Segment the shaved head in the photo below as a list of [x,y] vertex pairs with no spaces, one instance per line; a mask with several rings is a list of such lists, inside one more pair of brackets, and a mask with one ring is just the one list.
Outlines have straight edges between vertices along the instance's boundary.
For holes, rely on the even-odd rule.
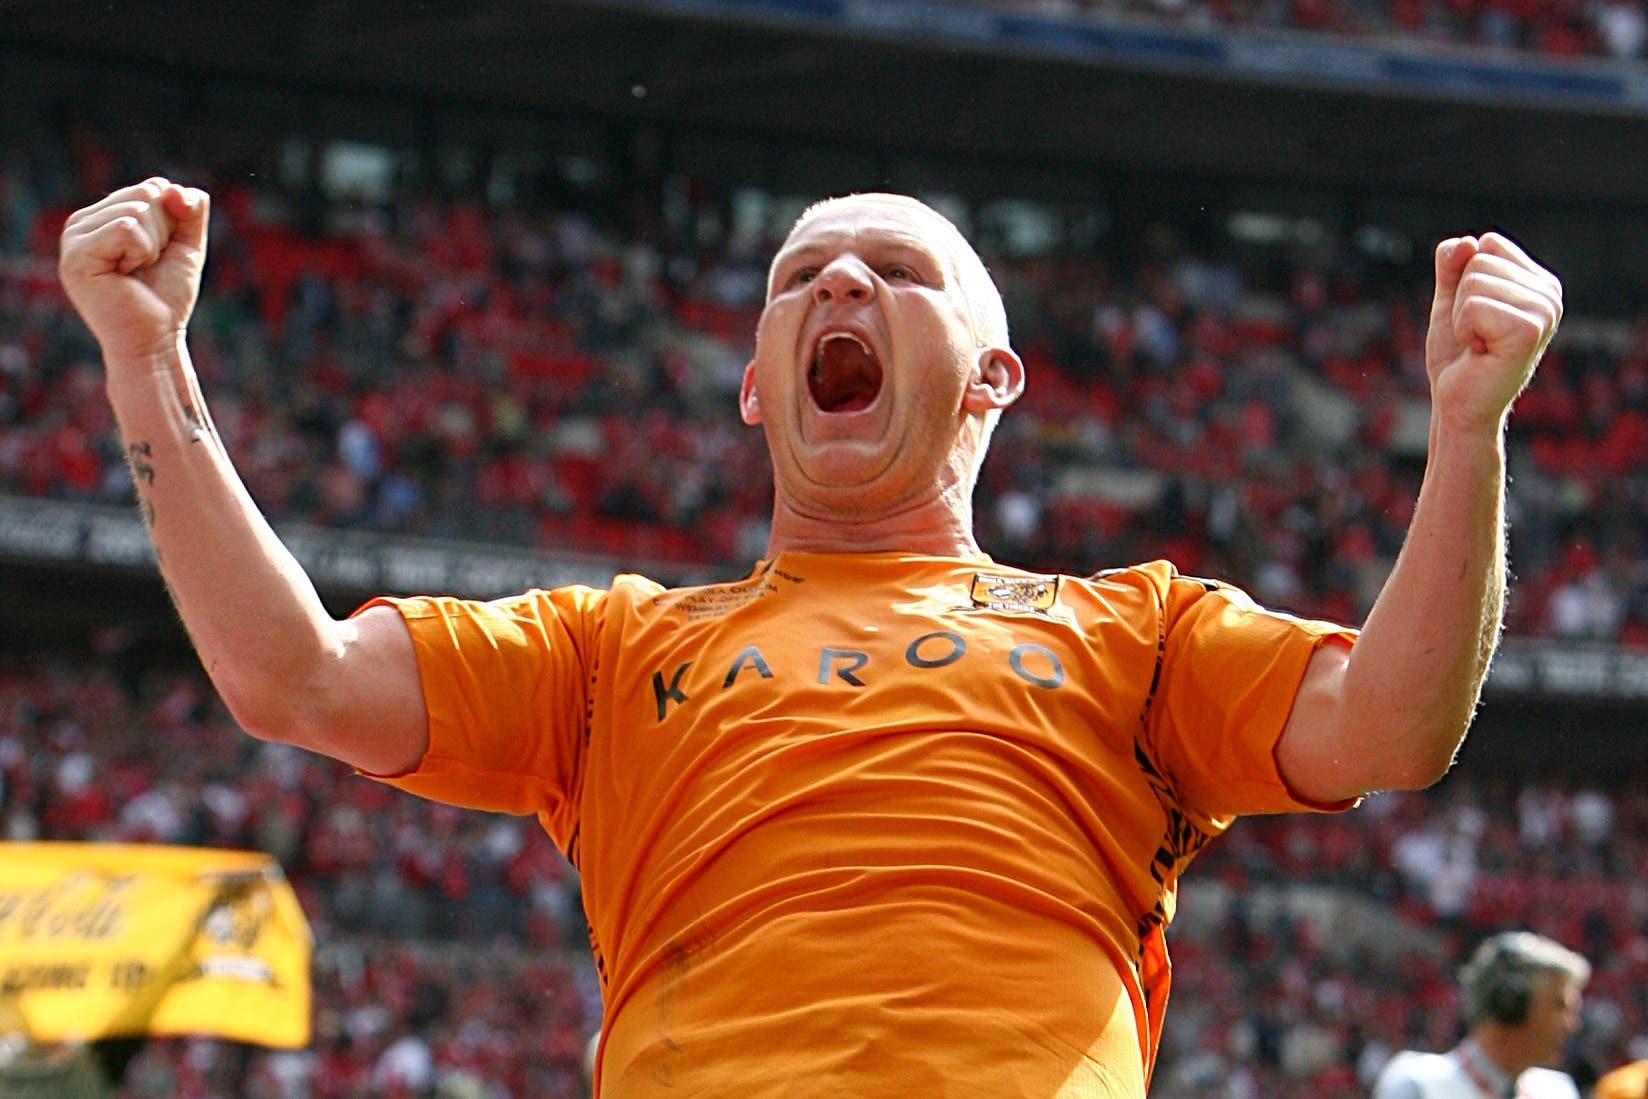
[[790,230],[790,238],[819,215],[847,208],[878,205],[914,214],[933,231],[930,242],[948,261],[958,289],[965,302],[976,347],[1010,347],[1007,317],[999,290],[978,253],[953,222],[927,204],[907,195],[891,193],[861,193],[825,199],[807,206]]

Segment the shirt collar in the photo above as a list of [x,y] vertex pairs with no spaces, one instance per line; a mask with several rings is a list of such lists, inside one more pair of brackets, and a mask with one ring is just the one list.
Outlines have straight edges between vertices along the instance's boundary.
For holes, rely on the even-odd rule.
[[1489,1095],[1513,1099],[1517,1095],[1515,1078],[1507,1074],[1485,1053],[1474,1039],[1468,1038],[1455,1049],[1459,1061],[1466,1073],[1478,1087]]

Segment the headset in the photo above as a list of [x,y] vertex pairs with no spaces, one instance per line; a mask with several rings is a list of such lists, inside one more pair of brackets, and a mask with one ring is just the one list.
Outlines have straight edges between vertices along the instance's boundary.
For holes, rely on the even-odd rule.
[[1533,991],[1534,966],[1529,961],[1525,944],[1531,936],[1525,932],[1505,932],[1493,936],[1480,945],[1458,975],[1464,994],[1464,1014],[1468,1024],[1489,1020],[1513,1026],[1524,1022],[1528,1017]]

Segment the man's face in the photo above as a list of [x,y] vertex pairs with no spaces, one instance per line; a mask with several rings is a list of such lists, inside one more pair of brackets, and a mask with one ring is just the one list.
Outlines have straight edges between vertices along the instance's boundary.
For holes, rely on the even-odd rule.
[[1579,983],[1568,975],[1558,972],[1536,973],[1532,980],[1528,1016],[1522,1025],[1528,1044],[1528,1060],[1530,1064],[1549,1065],[1557,1060],[1567,1039],[1579,1029],[1582,994]]
[[789,505],[814,518],[888,515],[943,490],[969,491],[973,457],[990,400],[979,392],[980,365],[991,357],[976,338],[947,223],[925,207],[873,195],[834,201],[796,228],[773,262],[766,305],[758,326],[755,356],[746,370],[740,408],[746,422],[764,425],[780,495]]

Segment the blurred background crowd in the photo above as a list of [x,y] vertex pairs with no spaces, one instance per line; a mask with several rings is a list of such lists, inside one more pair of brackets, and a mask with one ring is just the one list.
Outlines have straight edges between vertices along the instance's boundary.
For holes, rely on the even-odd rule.
[[[52,76],[96,65],[32,49],[5,56],[33,67],[0,140],[0,497],[127,506],[134,499],[92,344],[55,282],[56,236],[68,212],[124,183],[160,172],[212,191],[212,256],[190,339],[215,421],[255,499],[275,519],[324,529],[506,545],[673,576],[741,573],[764,550],[771,491],[760,433],[737,422],[735,397],[764,291],[765,262],[814,183],[779,169],[741,180],[660,167],[633,130],[548,154],[497,141],[373,140],[367,123],[338,140],[297,91],[302,123],[255,113],[181,123],[150,102],[113,109]],[[1219,181],[1221,221],[1181,216],[1144,166],[1127,204],[930,193],[975,239],[1002,287],[1030,388],[999,430],[976,500],[981,544],[1002,561],[1079,573],[1156,557],[1241,583],[1264,602],[1300,613],[1359,622],[1398,550],[1422,470],[1426,442],[1424,354],[1432,237],[1230,196],[1292,192],[1277,181]],[[65,647],[14,623],[0,645],[0,837],[221,845],[274,853],[316,929],[316,1038],[310,1050],[278,1054],[204,1040],[151,1042],[127,1071],[123,1096],[578,1097],[599,1009],[574,873],[531,821],[455,811],[388,791],[330,762],[242,736],[180,646],[150,648],[165,626],[112,619]],[[1396,1048],[1446,1049],[1459,1033],[1453,971],[1478,938],[1511,925],[1543,932],[1586,954],[1597,969],[1566,1064],[1581,1082],[1648,1052],[1648,792],[1639,772],[1601,767],[1582,743],[1567,766],[1515,769],[1478,754],[1434,791],[1376,796],[1342,817],[1245,820],[1196,860],[1170,937],[1178,974],[1154,1095],[1294,1098],[1360,1095]],[[1510,511],[1515,578],[1507,628],[1514,637],[1635,651],[1648,642],[1648,318],[1625,292],[1577,302],[1513,420]],[[1434,48],[1639,60],[1646,35],[1641,5],[1598,0],[1026,0],[997,7],[1063,19],[1336,34]],[[75,573],[71,598],[96,607],[106,580]],[[1424,197],[1455,217],[1478,204]],[[1539,224],[1581,223],[1560,206]]]
[[[225,168],[161,143],[80,128],[14,145],[0,166],[0,307],[0,492],[77,501],[131,502],[134,492],[102,389],[97,351],[55,284],[56,234],[74,207],[156,167],[213,191],[212,261],[191,338],[216,423],[255,498],[272,518],[330,527],[488,540],[737,573],[764,551],[771,494],[760,434],[739,423],[735,399],[765,288],[765,262],[796,211],[770,199],[743,213],[728,195],[683,195],[674,221],[599,222],[580,207],[523,208],[418,190],[328,201],[310,174],[283,185],[278,163]],[[1380,270],[1344,242],[1312,241],[1278,250],[1258,266],[1192,248],[1165,222],[1145,227],[1136,255],[1118,260],[1096,250],[989,254],[1030,378],[1027,395],[999,431],[976,502],[982,539],[998,556],[1030,568],[1093,569],[1163,556],[1191,574],[1241,577],[1259,598],[1300,612],[1359,622],[1401,545],[1426,446],[1423,339],[1430,301],[1425,267]],[[1517,408],[1510,504],[1517,582],[1511,606],[1512,633],[1642,644],[1647,638],[1648,321],[1623,317],[1612,342],[1558,340]]]
[[1075,15],[1083,13],[1122,15],[1206,29],[1237,27],[1282,28],[1307,32],[1397,39],[1525,51],[1564,57],[1591,55],[1621,58],[1641,58],[1648,38],[1648,20],[1640,4],[1621,0],[1012,0],[1016,6],[1044,13]]

